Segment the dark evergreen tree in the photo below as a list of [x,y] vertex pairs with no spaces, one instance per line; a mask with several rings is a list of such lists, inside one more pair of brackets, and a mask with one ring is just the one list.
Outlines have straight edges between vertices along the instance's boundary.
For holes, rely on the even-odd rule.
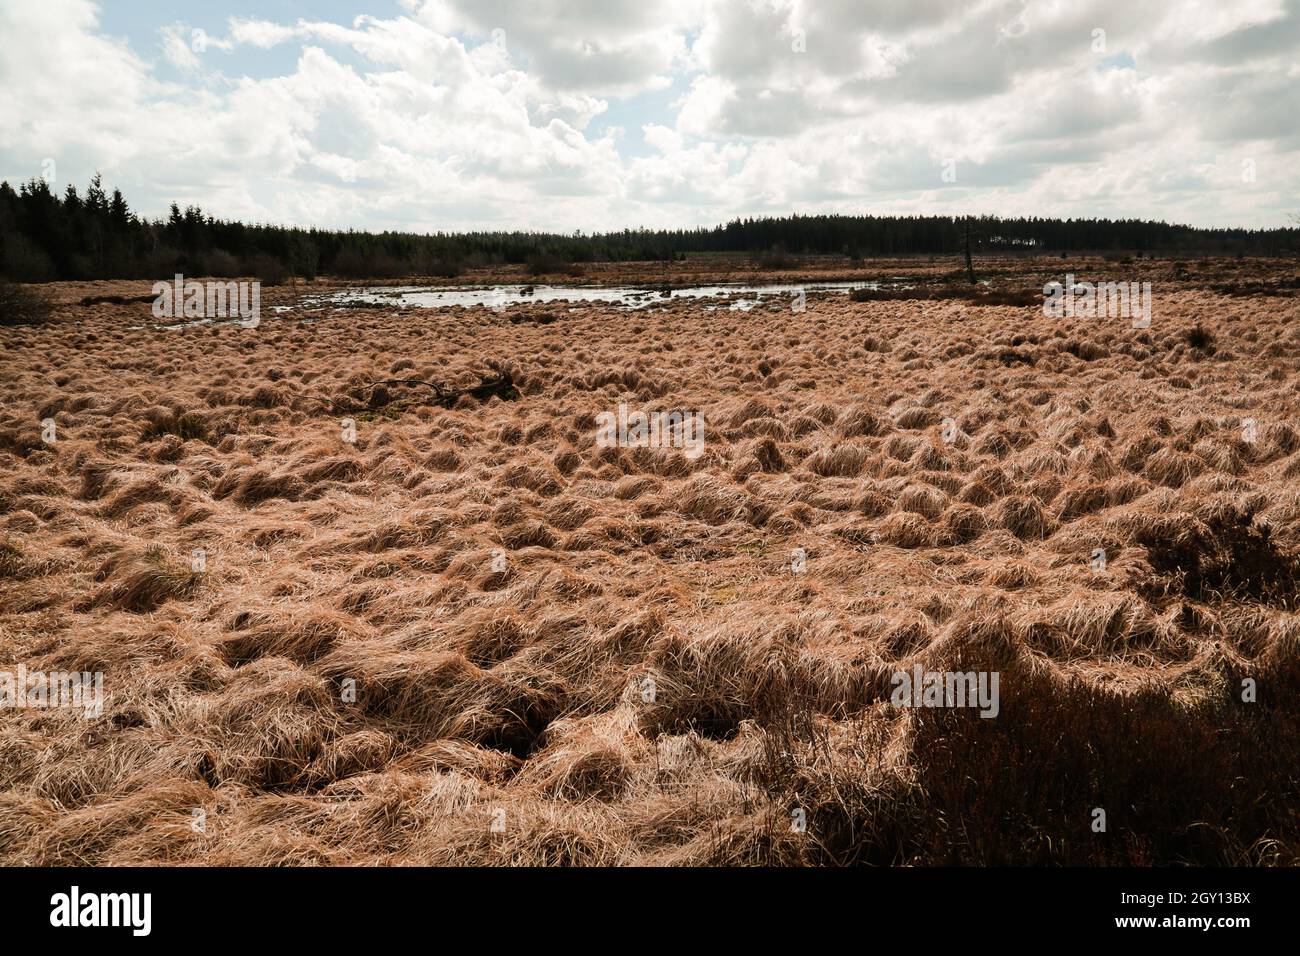
[[23,280],[128,277],[166,278],[179,270],[188,274],[314,276],[317,272],[365,278],[411,275],[456,275],[465,265],[663,260],[703,253],[739,253],[774,264],[783,255],[845,255],[851,258],[922,255],[964,255],[968,231],[973,254],[1116,253],[1178,255],[1296,255],[1300,250],[1300,228],[1258,229],[1207,229],[1142,220],[916,216],[793,215],[789,217],[736,218],[717,227],[673,230],[627,229],[601,233],[480,232],[413,234],[306,229],[219,220],[194,205],[171,204],[166,220],[147,220],[134,215],[119,189],[107,195],[98,172],[82,197],[72,185],[57,197],[44,180],[32,179],[16,189],[0,182],[0,274]]

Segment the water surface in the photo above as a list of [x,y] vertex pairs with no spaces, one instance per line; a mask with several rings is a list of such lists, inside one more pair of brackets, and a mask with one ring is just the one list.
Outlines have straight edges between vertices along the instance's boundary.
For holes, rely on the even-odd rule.
[[732,309],[745,309],[774,298],[790,299],[799,293],[827,292],[843,294],[854,288],[879,288],[879,282],[818,282],[775,284],[717,284],[692,286],[662,290],[640,286],[505,285],[465,287],[456,286],[442,287],[418,286],[352,289],[303,297],[299,307],[310,308],[363,304],[423,308],[474,307],[502,308],[517,304],[588,303],[608,304],[634,309],[663,305],[676,299],[719,299]]

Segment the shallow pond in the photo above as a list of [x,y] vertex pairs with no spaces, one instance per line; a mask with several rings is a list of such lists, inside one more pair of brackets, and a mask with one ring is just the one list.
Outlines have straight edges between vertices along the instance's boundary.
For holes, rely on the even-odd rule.
[[517,304],[596,303],[616,305],[634,309],[660,305],[675,299],[726,299],[730,309],[745,309],[773,297],[793,298],[799,291],[844,293],[853,288],[879,288],[879,282],[854,282],[820,282],[757,285],[727,284],[700,285],[663,290],[632,286],[505,285],[476,287],[382,287],[347,290],[302,298],[300,306],[306,308],[366,304],[424,308],[474,307],[501,308]]
[[[683,287],[666,290],[641,286],[618,286],[521,284],[488,286],[391,286],[355,288],[302,296],[295,305],[272,306],[264,311],[278,318],[291,318],[297,312],[305,323],[321,318],[320,313],[364,306],[404,308],[442,308],[483,306],[494,310],[520,304],[561,304],[573,307],[585,303],[607,304],[632,309],[660,307],[673,300],[718,300],[704,308],[713,309],[749,310],[762,303],[781,298],[791,303],[799,292],[843,294],[854,288],[879,289],[882,283],[873,281],[754,284],[713,284]],[[238,320],[205,318],[192,321],[166,324],[163,328],[175,329],[214,324],[230,324]]]

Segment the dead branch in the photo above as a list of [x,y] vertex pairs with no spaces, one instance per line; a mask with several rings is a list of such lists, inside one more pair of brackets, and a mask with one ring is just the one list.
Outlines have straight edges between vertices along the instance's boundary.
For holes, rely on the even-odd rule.
[[366,405],[345,404],[337,399],[315,398],[329,405],[334,412],[361,413],[375,411],[392,403],[396,399],[387,391],[390,386],[416,387],[429,389],[432,393],[426,403],[444,408],[452,408],[462,396],[469,396],[482,403],[494,396],[506,401],[516,401],[520,396],[520,392],[513,382],[512,374],[496,363],[490,363],[497,372],[495,376],[480,375],[480,384],[464,388],[449,388],[441,383],[411,378],[388,379],[371,382],[365,387],[369,390]]

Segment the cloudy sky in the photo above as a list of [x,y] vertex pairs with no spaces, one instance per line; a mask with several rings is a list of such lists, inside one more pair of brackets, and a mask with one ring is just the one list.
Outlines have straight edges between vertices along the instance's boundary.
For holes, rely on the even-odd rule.
[[143,214],[162,215],[170,202],[196,203],[220,217],[341,227],[420,230],[518,227],[563,230],[712,224],[736,216],[816,211],[1146,217],[1208,225],[1281,226],[1300,204],[1300,0],[427,0],[204,0],[0,0],[0,177],[14,182],[51,172],[56,186],[85,182],[96,168]]

